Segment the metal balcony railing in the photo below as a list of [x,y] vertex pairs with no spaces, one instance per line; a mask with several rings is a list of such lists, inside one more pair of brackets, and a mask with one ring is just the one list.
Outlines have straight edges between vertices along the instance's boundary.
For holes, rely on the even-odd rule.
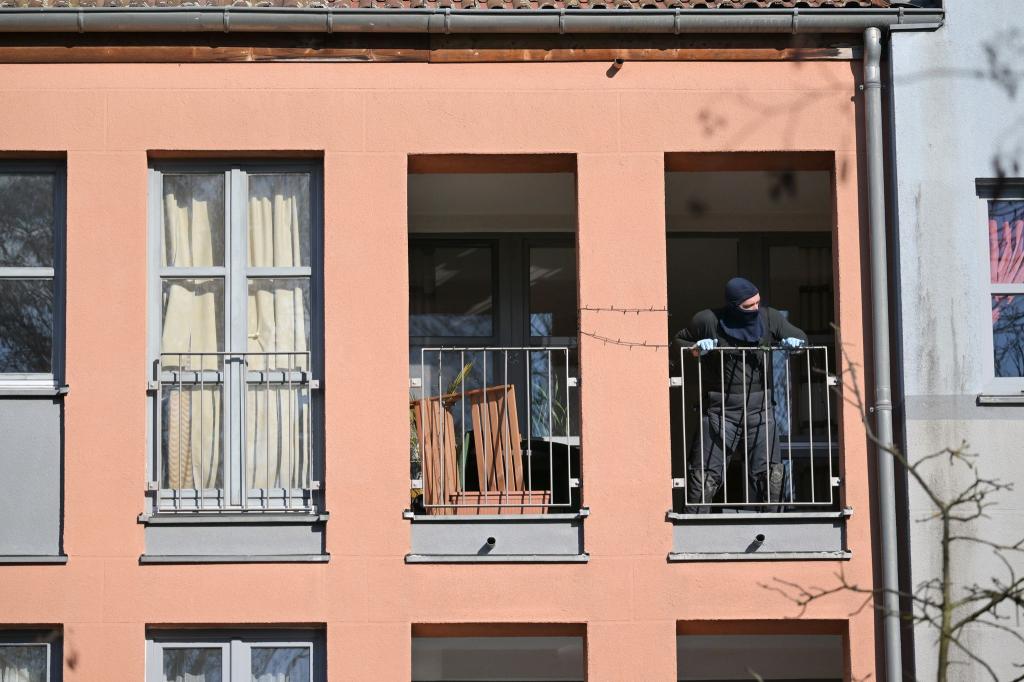
[[837,454],[834,442],[831,389],[837,382],[831,371],[828,346],[806,346],[800,349],[719,347],[701,356],[692,347],[679,350],[677,374],[669,381],[680,409],[673,437],[685,439],[675,444],[676,466],[673,487],[682,490],[683,513],[707,513],[713,508],[735,508],[739,511],[789,511],[798,509],[834,507],[838,502]]
[[413,513],[436,515],[537,514],[572,511],[579,508],[579,438],[575,429],[576,386],[569,347],[449,347],[421,349],[419,375],[411,380],[410,445]]
[[150,483],[157,511],[313,511],[313,492],[320,486],[312,477],[312,420],[311,391],[319,386],[310,374],[310,352],[236,352],[162,353],[155,364],[155,378],[150,385],[156,396],[154,478]]

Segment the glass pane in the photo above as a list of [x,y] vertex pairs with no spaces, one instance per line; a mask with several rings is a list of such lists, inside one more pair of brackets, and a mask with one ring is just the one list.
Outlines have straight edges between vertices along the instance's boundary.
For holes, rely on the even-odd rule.
[[492,252],[491,247],[414,245],[410,249],[410,336],[493,336],[493,297]]
[[575,337],[577,333],[576,249],[572,247],[535,247],[530,249],[529,279],[530,313],[530,335],[539,337],[556,336]]
[[1024,377],[1024,295],[992,295],[992,323],[993,327],[995,376],[1000,377]]
[[53,280],[0,280],[0,372],[49,373],[52,369],[53,299]]
[[164,223],[161,262],[163,266],[180,267],[197,267],[220,266],[224,265],[224,230],[225,182],[223,174],[180,174],[163,176]]
[[203,279],[162,279],[162,329],[161,352],[176,354],[162,358],[165,367],[183,367],[215,369],[220,365],[216,355],[199,356],[194,354],[223,352],[224,326],[224,282],[218,278]]
[[163,673],[165,682],[222,682],[223,665],[222,660],[222,652],[220,648],[163,648]]
[[252,647],[251,652],[251,662],[252,682],[311,682],[309,649],[305,647]]
[[162,396],[162,436],[161,487],[165,489],[207,489],[223,487],[223,385],[197,385],[193,384],[171,385],[164,384]]
[[248,331],[247,353],[274,353],[274,357],[256,356],[248,358],[250,369],[262,369],[270,365],[276,368],[308,369],[307,351],[309,347],[310,323],[309,298],[309,280],[304,278],[264,278],[248,280]]
[[248,264],[253,267],[285,267],[308,266],[310,262],[310,176],[304,173],[289,173],[285,174],[254,174],[248,176],[249,193],[248,208]]
[[0,645],[0,679],[4,682],[47,682],[47,650],[45,646],[35,645]]
[[1010,200],[1008,201],[989,201],[989,220],[988,227],[989,233],[991,276],[992,283],[1024,283],[1024,200]]
[[41,267],[53,267],[53,188],[54,178],[52,174],[16,174],[0,174],[0,266]]
[[295,489],[308,489],[310,478],[310,445],[309,441],[311,409],[309,387],[298,383],[289,383],[277,377],[270,382],[251,383],[247,385],[245,419],[246,479],[249,490],[282,488]]
[[770,305],[786,314],[789,320],[808,334],[831,334],[834,321],[834,302],[832,286],[833,272],[833,263],[830,246],[771,246],[769,250],[769,280],[766,287],[770,292]]

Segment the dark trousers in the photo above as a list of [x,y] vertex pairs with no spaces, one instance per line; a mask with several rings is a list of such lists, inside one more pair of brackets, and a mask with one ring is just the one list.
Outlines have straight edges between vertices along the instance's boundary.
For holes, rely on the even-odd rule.
[[685,513],[707,513],[710,509],[709,505],[723,484],[729,463],[735,455],[746,457],[744,490],[728,492],[728,502],[760,503],[760,511],[780,511],[783,476],[779,440],[770,397],[761,392],[748,393],[745,415],[742,395],[724,394],[711,392],[706,395],[700,431],[691,444],[688,459],[687,485]]

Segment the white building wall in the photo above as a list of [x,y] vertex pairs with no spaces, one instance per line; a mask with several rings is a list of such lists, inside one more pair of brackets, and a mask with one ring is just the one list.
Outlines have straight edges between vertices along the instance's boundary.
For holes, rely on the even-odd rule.
[[[991,318],[986,204],[976,195],[975,179],[1024,175],[1024,3],[1020,0],[946,0],[947,25],[935,33],[895,33],[892,48],[897,207],[898,300],[895,310],[901,340],[906,444],[911,459],[966,441],[975,454],[981,475],[1018,482],[1018,490],[997,496],[998,506],[969,530],[977,537],[1001,540],[1024,536],[1024,394],[1018,406],[980,406],[979,394],[1005,394],[1013,388],[993,382]],[[919,487],[910,483],[910,554],[914,587],[938,575],[941,564],[939,525],[922,521],[933,509]],[[1014,679],[1013,662],[1024,662],[1024,645],[992,628],[975,628],[964,639],[969,649],[993,666],[999,679]],[[961,585],[1007,577],[1006,568],[985,548],[963,545],[954,549],[954,579]],[[935,680],[936,631],[923,625],[915,629],[917,680]],[[964,469],[952,469],[946,460],[926,470],[930,484],[950,495],[960,490],[972,478]],[[950,680],[982,680],[991,678],[978,663],[953,667]],[[1024,611],[1008,607],[999,610],[1003,624],[1024,636]]]

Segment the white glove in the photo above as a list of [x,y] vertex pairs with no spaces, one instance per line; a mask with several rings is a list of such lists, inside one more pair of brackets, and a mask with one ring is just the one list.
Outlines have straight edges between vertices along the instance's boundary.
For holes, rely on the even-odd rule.
[[803,347],[806,343],[804,340],[793,337],[788,337],[781,340],[782,347],[786,349],[791,351]]
[[718,344],[717,339],[706,338],[697,341],[694,345],[695,348],[699,349],[699,354],[702,356],[706,354],[714,348]]

